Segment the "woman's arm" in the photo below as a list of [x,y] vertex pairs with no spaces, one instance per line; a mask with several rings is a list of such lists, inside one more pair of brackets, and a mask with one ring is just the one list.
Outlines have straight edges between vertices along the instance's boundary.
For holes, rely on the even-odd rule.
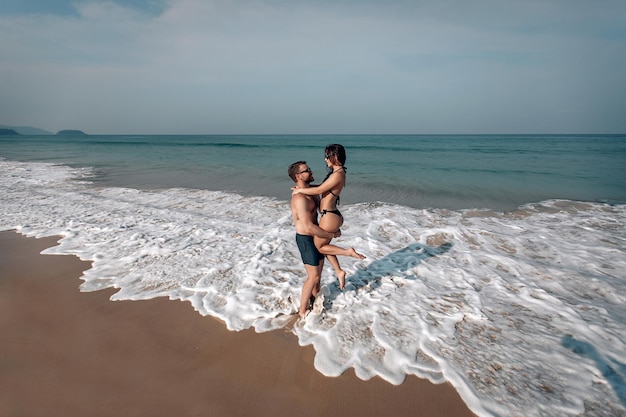
[[328,179],[318,186],[304,188],[292,187],[292,194],[297,194],[299,193],[307,195],[315,195],[322,194],[338,186],[342,180],[342,176],[331,175]]

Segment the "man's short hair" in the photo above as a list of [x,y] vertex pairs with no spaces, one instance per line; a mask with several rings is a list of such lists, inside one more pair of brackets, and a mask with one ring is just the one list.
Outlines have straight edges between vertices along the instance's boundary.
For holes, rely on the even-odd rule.
[[299,173],[301,164],[302,165],[307,165],[306,161],[298,161],[291,164],[288,169],[288,174],[291,179],[295,182],[297,182],[296,175]]

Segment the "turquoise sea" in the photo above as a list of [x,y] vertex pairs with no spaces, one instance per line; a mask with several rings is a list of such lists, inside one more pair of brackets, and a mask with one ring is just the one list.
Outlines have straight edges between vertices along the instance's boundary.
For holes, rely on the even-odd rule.
[[[97,136],[0,136],[0,230],[14,230],[29,236],[64,236],[59,245],[45,253],[75,255],[94,264],[82,277],[81,291],[116,288],[113,299],[137,300],[163,296],[190,301],[199,314],[217,317],[232,331],[254,327],[259,332],[283,329],[293,332],[301,345],[314,345],[316,370],[332,378],[352,368],[360,379],[380,377],[395,385],[412,376],[451,383],[477,416],[626,416],[626,135],[429,135]],[[289,204],[292,184],[286,173],[289,163],[306,159],[319,181],[325,176],[324,147],[331,143],[342,143],[347,149],[347,184],[340,201],[345,220],[337,246],[352,246],[368,257],[364,260],[340,259],[348,275],[345,291],[340,291],[331,267],[324,268],[321,295],[305,320],[295,319],[305,274],[295,243]]]
[[24,161],[42,161],[94,168],[100,182],[108,185],[144,188],[181,187],[231,191],[247,194],[289,199],[286,169],[290,162],[306,159],[321,179],[324,173],[323,148],[330,143],[341,143],[347,148],[348,186],[343,193],[345,203],[384,201],[416,208],[487,208],[511,210],[525,204],[556,198],[591,202],[626,203],[626,135],[583,136],[579,135],[542,136],[510,135],[463,136],[433,135],[340,135],[218,136],[135,136],[50,136],[0,137],[0,155],[8,159]]

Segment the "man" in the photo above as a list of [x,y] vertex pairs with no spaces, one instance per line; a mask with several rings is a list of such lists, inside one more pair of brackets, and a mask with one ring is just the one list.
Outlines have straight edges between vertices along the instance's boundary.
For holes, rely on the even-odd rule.
[[[317,212],[319,201],[318,196],[310,196],[303,194],[293,194],[291,201],[291,209],[296,231],[296,240],[307,275],[302,291],[299,313],[301,319],[305,317],[309,300],[317,295],[320,289],[321,275],[324,262],[324,257],[314,245],[313,236],[316,236],[329,239],[339,237],[341,232],[334,233],[325,231],[317,225]],[[306,161],[299,161],[289,165],[288,174],[298,188],[307,188],[314,179],[312,170],[308,167]]]

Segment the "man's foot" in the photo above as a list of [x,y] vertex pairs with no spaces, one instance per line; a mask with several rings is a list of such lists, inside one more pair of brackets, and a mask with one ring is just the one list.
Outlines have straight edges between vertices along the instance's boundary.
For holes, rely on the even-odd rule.
[[346,272],[343,270],[341,270],[337,272],[337,276],[339,281],[339,286],[342,291],[345,287],[345,284]]
[[363,255],[357,252],[356,251],[354,248],[349,248],[348,251],[348,256],[350,256],[359,259],[364,259],[367,258]]

